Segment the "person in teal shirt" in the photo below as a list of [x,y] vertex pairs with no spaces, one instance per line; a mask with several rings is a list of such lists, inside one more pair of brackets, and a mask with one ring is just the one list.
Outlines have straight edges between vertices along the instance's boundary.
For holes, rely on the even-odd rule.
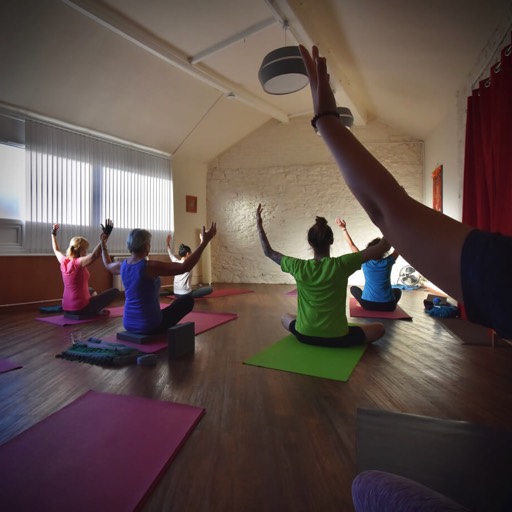
[[284,255],[272,249],[263,227],[262,215],[263,209],[259,203],[256,213],[257,228],[264,254],[280,266],[283,271],[289,273],[295,278],[297,286],[297,315],[286,313],[282,315],[281,322],[284,328],[293,334],[302,343],[332,347],[342,347],[373,342],[382,337],[385,331],[381,322],[361,325],[348,325],[346,314],[346,297],[348,278],[352,273],[361,268],[361,263],[381,257],[390,247],[386,240],[382,239],[379,243],[362,251],[337,257],[330,257],[330,248],[334,241],[333,232],[324,217],[316,217],[316,222],[308,231],[308,242],[313,251],[313,259],[305,260]]
[[[387,255],[383,255],[379,258],[363,263],[362,268],[365,279],[365,284],[363,290],[357,286],[350,286],[350,292],[364,309],[375,311],[394,311],[402,293],[400,289],[391,287],[391,274],[392,268],[399,256],[398,251],[395,250]],[[348,231],[345,221],[336,217],[336,223],[342,230],[346,240],[353,253],[359,252],[358,247],[354,243]],[[367,246],[376,245],[381,239],[375,237]]]

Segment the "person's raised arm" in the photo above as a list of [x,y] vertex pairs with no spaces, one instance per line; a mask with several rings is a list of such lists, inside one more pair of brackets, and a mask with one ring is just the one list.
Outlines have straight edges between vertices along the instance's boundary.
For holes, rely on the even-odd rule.
[[337,225],[342,229],[345,239],[347,242],[350,248],[354,253],[359,251],[358,247],[355,245],[348,231],[345,220],[343,220],[338,217],[337,216],[336,221]]
[[190,272],[193,268],[198,262],[204,250],[210,242],[215,236],[217,232],[216,228],[216,224],[217,223],[213,222],[208,230],[203,225],[200,235],[200,243],[191,255],[181,264],[183,268],[184,272]]
[[[102,251],[101,242],[99,242],[95,247],[92,252],[82,257],[80,257],[80,264],[83,268],[84,267],[88,266],[95,262],[101,255]],[[100,236],[104,236],[103,234]]]
[[267,236],[263,227],[262,217],[262,213],[263,209],[260,203],[257,208],[256,215],[256,222],[259,235],[260,241],[264,254],[269,258],[276,263],[280,265],[281,264],[282,254],[272,249],[268,240]]
[[107,246],[106,244],[108,239],[108,235],[103,232],[100,236],[100,242],[102,261],[106,269],[111,273],[116,275],[120,275],[121,265],[122,261],[113,262],[108,252]]
[[360,251],[362,258],[363,263],[372,260],[376,259],[380,259],[391,247],[389,243],[385,238],[381,238],[381,240],[376,244],[372,246],[368,247],[361,251]]
[[110,219],[106,219],[105,224],[106,225],[100,224],[102,230],[102,234],[100,237],[100,242],[96,246],[93,251],[85,256],[80,258],[80,266],[84,267],[88,266],[95,262],[102,254],[102,244],[101,237],[108,239],[113,229],[113,221]]
[[173,242],[171,234],[169,233],[166,238],[166,246],[169,257],[171,261],[176,262],[180,260],[178,256],[179,255],[174,254],[172,250],[172,246]]
[[[455,299],[463,300],[460,278],[460,258],[464,241],[472,228],[426,206],[410,197],[389,172],[380,164],[339,120],[334,95],[329,82],[326,59],[320,56],[318,48],[314,45],[311,55],[302,44],[300,50],[310,81],[314,111],[313,122],[335,159],[347,185],[365,210],[372,221],[405,259],[438,286]],[[443,265],[439,265],[436,256],[440,249],[443,251]]]
[[201,233],[201,242],[193,252],[182,262],[177,263],[171,262],[166,262],[155,260],[148,261],[148,272],[153,276],[169,276],[182,274],[191,271],[198,262],[204,250],[216,234],[216,223],[213,221],[208,231],[203,225]]
[[52,249],[60,264],[65,258],[65,255],[61,252],[57,239],[57,233],[60,226],[59,224],[53,224],[51,234]]

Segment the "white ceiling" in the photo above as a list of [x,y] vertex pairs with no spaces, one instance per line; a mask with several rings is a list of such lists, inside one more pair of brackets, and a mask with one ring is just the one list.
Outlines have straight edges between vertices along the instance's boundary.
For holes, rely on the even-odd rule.
[[[0,0],[0,31],[1,55],[0,102],[164,151],[186,158],[205,163],[272,118],[284,122],[297,115],[312,114],[309,88],[286,96],[267,95],[256,78],[263,56],[277,47],[300,42],[308,46],[314,41],[328,58],[331,79],[339,105],[350,106],[358,125],[376,119],[411,137],[425,138],[441,121],[459,89],[466,83],[487,44],[512,16],[512,0],[211,0]],[[196,58],[220,45],[221,49],[196,62]],[[285,31],[279,20],[287,20],[290,28]]]

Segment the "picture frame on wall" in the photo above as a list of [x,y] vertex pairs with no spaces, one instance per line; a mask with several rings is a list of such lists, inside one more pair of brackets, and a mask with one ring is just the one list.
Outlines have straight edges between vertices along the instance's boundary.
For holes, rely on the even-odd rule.
[[197,213],[197,196],[186,195],[186,212],[193,213]]
[[432,173],[433,185],[433,209],[442,213],[443,209],[443,181],[442,177],[443,167],[442,165],[438,165]]

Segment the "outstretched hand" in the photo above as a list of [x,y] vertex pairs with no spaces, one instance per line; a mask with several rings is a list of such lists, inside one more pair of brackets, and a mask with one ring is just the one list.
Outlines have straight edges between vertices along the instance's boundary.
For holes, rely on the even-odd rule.
[[172,239],[171,233],[166,236],[166,247],[169,249],[171,249]]
[[216,223],[212,222],[211,226],[207,231],[204,225],[202,228],[200,236],[204,242],[209,243],[213,238],[216,234],[217,230],[216,229]]
[[110,236],[114,226],[113,225],[113,221],[109,219],[106,219],[105,223],[105,227],[103,224],[100,224],[103,232],[106,236],[106,237]]
[[257,226],[260,227],[262,226],[262,214],[263,208],[261,204],[262,203],[259,203],[256,212],[256,218]]
[[318,47],[313,45],[311,54],[303,45],[299,45],[299,49],[306,68],[309,79],[313,102],[314,113],[317,114],[321,112],[333,111],[336,110],[336,101],[329,80],[329,75],[327,71],[327,63],[325,57],[320,57]]
[[52,229],[52,234],[55,235],[56,235],[58,230],[60,226],[59,224],[53,224]]
[[338,217],[336,219],[336,224],[341,228],[345,230],[346,230],[346,224],[345,220],[343,220]]

